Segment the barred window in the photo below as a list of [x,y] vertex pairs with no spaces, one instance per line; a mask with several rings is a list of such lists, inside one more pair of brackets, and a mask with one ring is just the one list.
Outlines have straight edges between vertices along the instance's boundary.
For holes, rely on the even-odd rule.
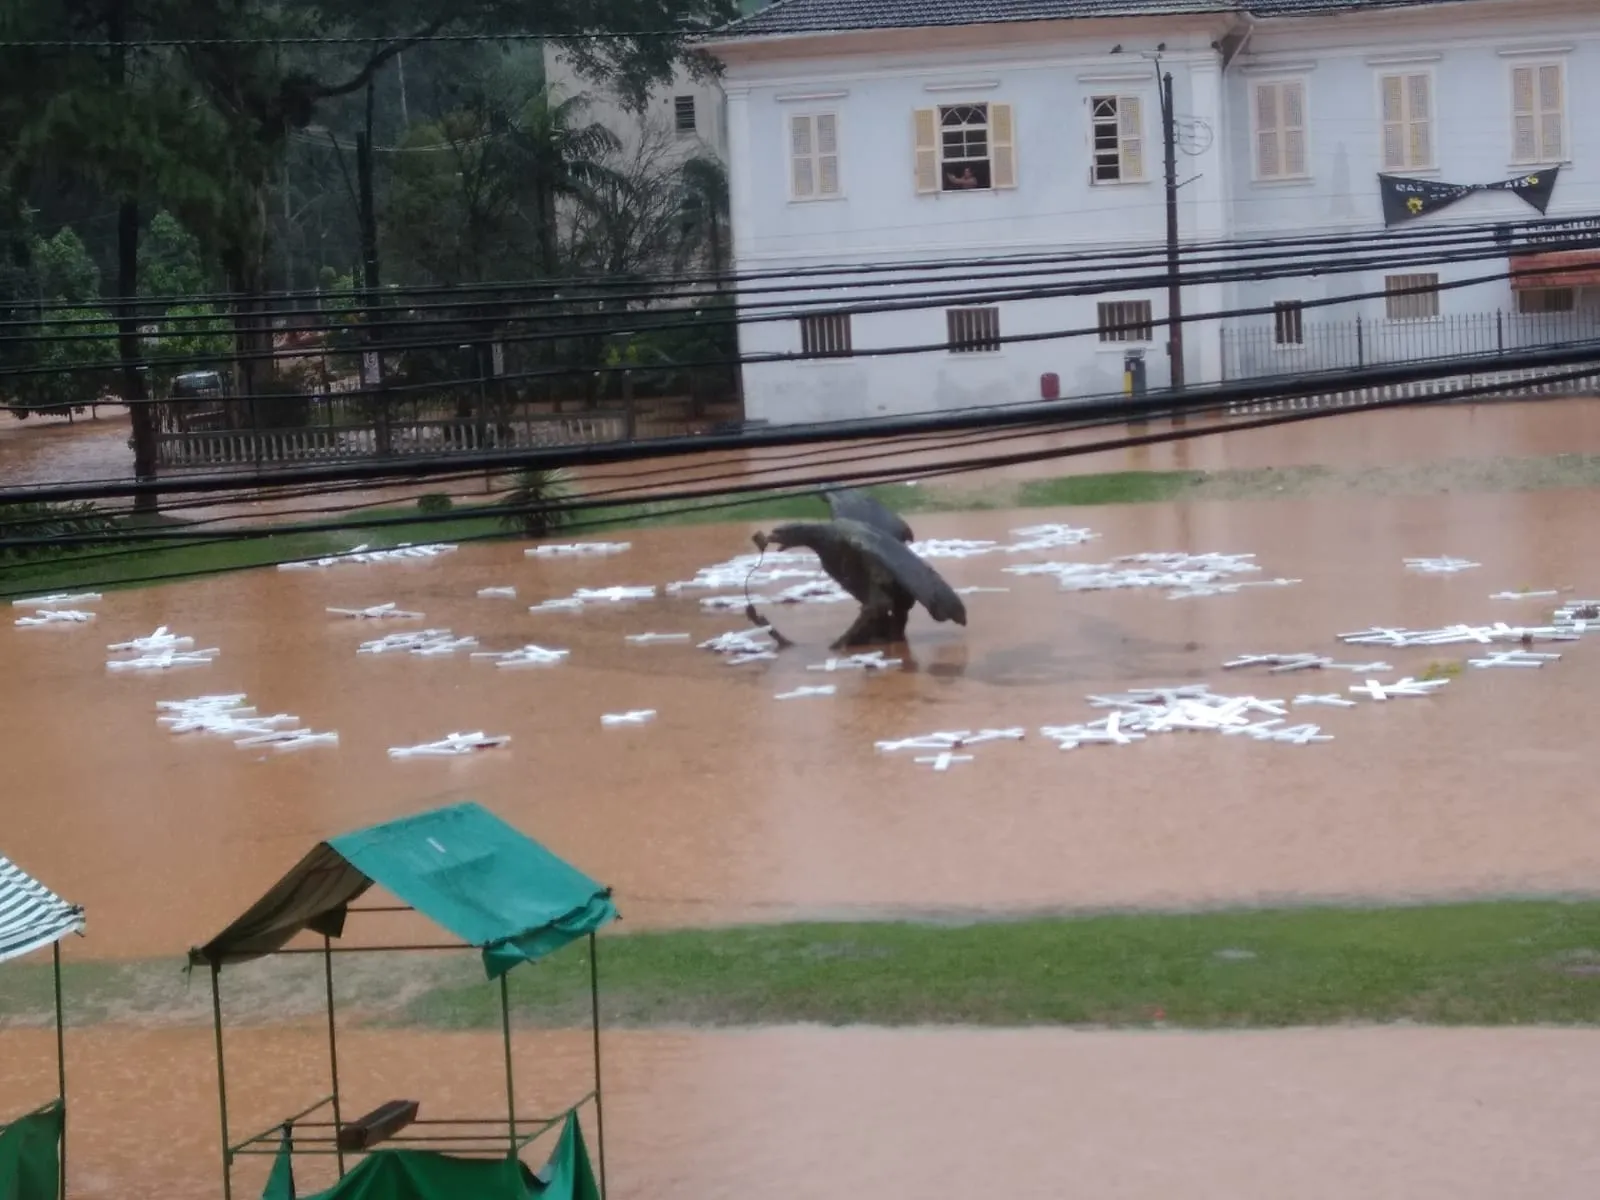
[[1125,342],[1153,342],[1153,314],[1151,301],[1147,300],[1103,302],[1098,304],[1098,323],[1099,340],[1104,343]]
[[828,355],[849,354],[852,348],[851,314],[845,313],[820,313],[805,316],[800,320],[802,351],[808,355]]
[[[1413,320],[1434,318],[1440,316],[1439,277],[1436,272],[1385,276],[1385,315],[1388,320]],[[1416,292],[1410,289],[1430,289]]]
[[991,352],[1001,350],[1000,336],[999,309],[995,307],[947,309],[948,348],[955,353]]
[[1302,345],[1304,341],[1303,320],[1303,303],[1296,301],[1274,302],[1274,340],[1277,345]]

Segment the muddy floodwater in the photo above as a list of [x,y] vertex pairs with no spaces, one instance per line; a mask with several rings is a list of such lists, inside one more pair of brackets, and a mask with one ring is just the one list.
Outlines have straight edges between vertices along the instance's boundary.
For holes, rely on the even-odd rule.
[[[614,1195],[662,1200],[830,1200],[842,1193],[887,1197],[1000,1194],[1012,1200],[1053,1200],[1072,1195],[1128,1200],[1182,1196],[1200,1200],[1349,1200],[1503,1200],[1511,1196],[1588,1200],[1600,1165],[1591,1126],[1600,1095],[1600,1033],[1556,1030],[1314,1030],[1233,1034],[823,1030],[802,1028],[708,1034],[607,1034],[607,1170]],[[133,1032],[94,1028],[74,1035],[73,1196],[88,1200],[160,1195],[164,1200],[217,1200],[220,1170],[209,1030]],[[340,1063],[348,1103],[360,1111],[396,1096],[419,1099],[423,1114],[491,1117],[503,1098],[497,1037],[361,1033],[343,1038]],[[229,1041],[230,1114],[238,1137],[256,1133],[325,1094],[325,1033],[310,1028],[239,1032]],[[587,1091],[587,1043],[582,1037],[519,1035],[516,1066],[519,1110],[531,1114],[562,1107]],[[7,1065],[0,1100],[53,1094],[54,1066],[49,1034],[0,1034]],[[267,1160],[257,1158],[238,1169],[235,1196],[258,1196]],[[296,1160],[302,1190],[322,1180],[312,1159]]]
[[[1600,700],[1593,643],[1562,643],[1563,658],[1541,669],[1467,670],[1435,696],[1291,711],[1335,740],[1299,746],[1195,732],[1063,752],[1036,731],[1097,716],[1089,694],[1204,681],[1219,691],[1277,698],[1343,691],[1369,674],[1325,671],[1286,676],[1220,669],[1237,654],[1318,651],[1392,680],[1468,651],[1341,646],[1334,635],[1370,626],[1547,621],[1555,600],[1491,600],[1504,589],[1566,587],[1600,595],[1600,537],[1589,494],[1548,492],[917,516],[918,537],[1010,540],[1012,528],[1054,520],[1086,524],[1101,536],[1075,548],[936,560],[953,585],[1010,589],[968,595],[970,626],[936,625],[918,612],[904,670],[812,672],[855,611],[849,603],[765,608],[797,648],[737,667],[694,643],[746,626],[742,613],[704,613],[696,592],[532,614],[528,605],[590,586],[668,584],[749,549],[749,525],[634,532],[631,551],[601,558],[531,559],[517,546],[473,546],[430,560],[245,573],[181,586],[106,594],[91,625],[0,630],[0,725],[7,733],[6,852],[90,912],[92,938],[67,945],[71,957],[173,954],[217,931],[322,837],[464,797],[475,798],[615,888],[631,926],[916,911],[1198,904],[1312,897],[1446,896],[1467,891],[1591,890],[1600,876],[1599,805],[1577,730]],[[1174,550],[1255,553],[1262,576],[1302,582],[1174,600],[1161,589],[1064,592],[1050,576],[1005,574],[1005,566]],[[158,700],[244,692],[262,713],[294,713],[313,730],[339,732],[340,744],[281,753],[158,726]],[[571,651],[555,666],[501,670],[482,658],[357,654],[361,641],[421,626],[476,636],[485,651],[537,644]],[[222,652],[210,665],[143,674],[108,672],[106,646],[164,626]],[[944,730],[1017,727],[1029,737],[984,744],[942,773],[874,743]],[[511,735],[510,746],[456,759],[392,760],[386,752],[459,731]],[[348,620],[324,610],[392,603],[425,614],[423,621]],[[1451,576],[1416,575],[1402,559],[1446,554],[1483,564]],[[645,725],[602,728],[601,715],[648,709],[659,714]],[[630,644],[625,634],[691,633],[690,643]],[[825,683],[837,693],[779,701],[776,694]],[[476,597],[493,586],[516,586],[516,600]]]

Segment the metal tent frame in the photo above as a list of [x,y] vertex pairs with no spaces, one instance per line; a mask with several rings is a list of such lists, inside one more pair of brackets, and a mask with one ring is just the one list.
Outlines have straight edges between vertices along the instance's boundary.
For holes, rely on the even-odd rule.
[[[67,1187],[66,1086],[64,1020],[64,993],[62,975],[61,941],[72,932],[82,935],[85,927],[84,911],[81,906],[70,905],[45,887],[4,856],[0,854],[0,885],[11,884],[24,898],[25,903],[53,911],[54,919],[30,932],[27,926],[18,924],[18,931],[22,935],[14,946],[0,945],[0,963],[36,950],[49,943],[52,954],[53,1001],[56,1042],[58,1098],[21,1116],[28,1117],[47,1110],[55,1103],[61,1103],[63,1110],[59,1147],[59,1198],[65,1200]],[[13,1123],[0,1122],[1,1131]]]
[[[413,1150],[518,1157],[525,1147],[593,1101],[596,1116],[598,1183],[601,1200],[606,1192],[597,929],[618,916],[610,890],[473,802],[464,802],[330,838],[318,844],[260,900],[208,943],[190,950],[189,965],[209,967],[217,1070],[224,1200],[233,1200],[233,1167],[240,1157],[253,1154],[333,1156],[342,1180],[347,1157],[368,1155],[391,1143]],[[347,1121],[341,1089],[333,959],[335,954],[479,950],[489,980],[499,982],[506,1099],[503,1117],[418,1117],[416,1100],[390,1101],[372,1113]],[[221,985],[222,968],[229,964],[294,953],[322,955],[331,1092],[286,1118],[240,1141],[231,1141]],[[535,962],[586,936],[588,943],[594,1083],[587,1094],[551,1117],[517,1114],[507,973],[519,964]],[[351,914],[410,913],[426,918],[454,941],[336,945]],[[356,907],[354,902],[375,886],[397,901]],[[291,944],[303,932],[319,936],[321,945]]]

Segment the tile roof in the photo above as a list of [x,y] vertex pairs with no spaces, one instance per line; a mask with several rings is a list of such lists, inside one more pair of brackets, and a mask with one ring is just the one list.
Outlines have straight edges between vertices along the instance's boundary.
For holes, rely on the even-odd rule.
[[895,28],[909,28],[1115,17],[1199,15],[1243,13],[1261,17],[1307,16],[1341,12],[1427,6],[1447,0],[778,0],[763,10],[729,23],[710,35],[714,39]]

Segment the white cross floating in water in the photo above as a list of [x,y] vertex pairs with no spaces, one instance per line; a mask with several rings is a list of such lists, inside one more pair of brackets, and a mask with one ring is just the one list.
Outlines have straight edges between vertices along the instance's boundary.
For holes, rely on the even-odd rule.
[[395,758],[456,756],[507,745],[511,739],[509,735],[487,735],[482,730],[470,733],[452,732],[440,740],[409,747],[396,747],[388,749],[388,756]]
[[1554,653],[1534,653],[1517,650],[1496,652],[1484,658],[1468,659],[1469,664],[1476,668],[1509,667],[1542,667],[1546,662],[1560,659],[1561,655]]
[[1329,662],[1325,665],[1325,669],[1343,670],[1362,673],[1379,672],[1387,672],[1395,669],[1390,664],[1383,662],[1349,664]]
[[570,656],[570,650],[547,648],[534,644],[530,644],[509,652],[475,652],[472,657],[491,659],[497,668],[503,667],[527,665],[549,665],[560,662]]
[[1419,572],[1433,574],[1447,574],[1478,567],[1482,564],[1468,560],[1449,557],[1440,557],[1436,558],[1406,558],[1403,564],[1408,568]]
[[381,619],[385,618],[420,619],[424,614],[417,612],[399,610],[393,601],[360,609],[351,609],[335,607],[328,607],[326,611],[331,614],[360,619]]
[[1385,685],[1374,679],[1368,679],[1363,685],[1350,685],[1348,691],[1367,695],[1372,699],[1380,701],[1399,696],[1426,696],[1447,684],[1449,679],[1419,681],[1411,677],[1405,677],[1395,683]]
[[1244,735],[1260,740],[1265,740],[1272,737],[1276,727],[1284,723],[1284,718],[1278,717],[1250,724],[1235,725],[1220,730],[1224,736]]
[[48,608],[62,605],[87,603],[102,600],[101,593],[86,592],[77,594],[61,593],[15,599],[11,601],[12,606],[17,607]]
[[989,594],[1009,593],[1010,589],[1002,587],[970,586],[956,589],[958,595]]
[[517,593],[515,587],[509,586],[497,586],[479,589],[476,594],[478,598],[515,598]]
[[852,655],[842,658],[830,657],[822,663],[808,665],[807,670],[833,672],[838,670],[857,669],[865,670],[880,669],[901,665],[902,660],[885,658],[882,651]]
[[970,730],[939,732],[895,740],[875,742],[875,746],[879,751],[891,752],[904,749],[949,749],[960,745],[963,738],[971,736]]
[[775,698],[779,700],[788,700],[816,696],[830,696],[836,693],[836,685],[822,685],[820,686],[800,686],[791,691],[776,694]]
[[688,633],[669,633],[647,632],[646,633],[625,635],[627,642],[635,644],[651,644],[663,642],[673,642],[688,641],[692,635]]
[[1555,590],[1539,590],[1537,591],[1504,591],[1490,595],[1490,600],[1514,600],[1519,599],[1556,597],[1559,593]]
[[933,756],[918,756],[914,761],[920,764],[931,764],[933,771],[947,771],[953,763],[973,761],[973,755],[956,755],[947,750]]
[[580,611],[584,605],[584,601],[578,598],[568,597],[570,598],[550,599],[529,607],[529,612],[554,611]]
[[753,650],[734,654],[725,659],[725,665],[740,665],[760,661],[776,660],[777,656],[776,651],[766,650]]
[[964,735],[954,744],[960,746],[973,746],[987,742],[999,740],[1023,740],[1026,735],[1025,729],[1018,727],[1001,729],[984,729],[974,733]]
[[36,610],[34,615],[20,617],[13,623],[20,627],[34,627],[48,625],[85,623],[95,619],[95,613],[81,610],[40,608]]
[[1295,697],[1292,702],[1296,706],[1317,705],[1336,707],[1356,707],[1356,702],[1345,698],[1336,693],[1331,694],[1303,694]]
[[1305,745],[1315,742],[1321,742],[1333,740],[1331,735],[1321,734],[1319,725],[1307,724],[1274,731],[1264,736],[1262,740],[1268,740],[1298,745]]
[[635,710],[616,714],[604,714],[601,719],[602,726],[635,725],[646,723],[656,716],[656,710]]
[[653,598],[656,594],[655,586],[616,586],[600,589],[578,589],[572,598],[581,602],[590,601],[599,601],[618,602],[628,600]]

